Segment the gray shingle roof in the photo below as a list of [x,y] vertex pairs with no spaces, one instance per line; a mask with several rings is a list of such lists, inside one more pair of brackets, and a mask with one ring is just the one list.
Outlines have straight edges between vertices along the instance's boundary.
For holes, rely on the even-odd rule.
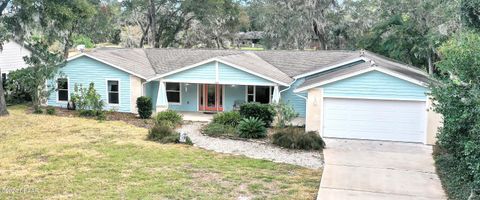
[[[352,60],[361,56],[359,51],[252,51],[228,50],[193,49],[97,49],[87,54],[141,76],[147,79],[202,62],[213,58],[242,67],[250,71],[280,82],[289,84],[293,81],[293,77],[310,72],[324,69],[330,66]],[[425,83],[429,81],[428,74],[420,70],[407,65],[367,51],[363,56],[374,61],[377,66],[394,71]],[[367,65],[357,63],[346,68],[340,68],[336,71],[328,71],[309,78],[301,85],[303,87],[345,74],[360,70]]]

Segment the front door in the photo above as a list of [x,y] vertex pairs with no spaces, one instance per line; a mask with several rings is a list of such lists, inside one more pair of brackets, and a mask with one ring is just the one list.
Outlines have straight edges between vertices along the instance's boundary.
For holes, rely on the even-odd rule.
[[206,84],[202,84],[200,85],[199,86],[199,110],[202,111],[223,111],[223,95],[222,86],[220,85]]

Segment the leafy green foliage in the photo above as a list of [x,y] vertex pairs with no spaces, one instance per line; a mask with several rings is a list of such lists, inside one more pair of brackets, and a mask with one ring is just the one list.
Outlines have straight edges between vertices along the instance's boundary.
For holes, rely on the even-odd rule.
[[472,0],[461,0],[461,18],[463,23],[468,27],[478,30],[480,30],[480,1]]
[[[180,143],[180,133],[176,132],[172,127],[166,124],[160,123],[156,123],[155,126],[150,129],[148,134],[147,137],[148,140],[154,141],[162,143]],[[185,144],[189,145],[193,145],[191,139],[187,136],[185,143]]]
[[[458,197],[458,199],[468,199],[470,195],[475,199],[480,197],[480,109],[480,68],[480,34],[468,32],[461,34],[444,44],[440,49],[442,60],[436,64],[441,73],[437,78],[437,82],[431,83],[431,91],[435,105],[435,111],[443,115],[444,123],[438,134],[438,146],[440,154],[436,155],[437,166],[442,175],[453,171],[460,177],[454,177],[448,174],[442,177],[446,190],[450,197]],[[465,193],[465,187],[469,187],[470,194]]]
[[33,50],[31,56],[24,57],[25,62],[31,69],[25,71],[25,73],[21,76],[15,77],[15,81],[23,83],[23,88],[31,96],[33,105],[37,109],[41,104],[41,100],[47,98],[52,91],[56,86],[52,85],[48,88],[53,88],[50,90],[45,90],[45,84],[48,80],[52,80],[57,73],[58,69],[65,64],[63,57],[59,54],[50,52],[47,45],[43,43],[36,43],[31,46]]
[[140,97],[138,97],[136,102],[140,118],[145,119],[150,118],[152,114],[152,102],[150,97],[142,96]]
[[28,102],[32,100],[29,90],[29,85],[22,81],[25,80],[31,74],[33,69],[31,68],[22,68],[24,69],[19,69],[11,72],[9,73],[9,77],[6,81],[6,85],[5,90],[7,91],[6,96],[6,98],[7,102],[12,104],[23,103]]
[[234,111],[230,111],[228,112],[221,112],[214,115],[212,122],[215,123],[223,125],[227,125],[229,126],[236,127],[239,123],[242,118],[239,112]]
[[264,122],[258,118],[252,117],[248,117],[250,118],[245,118],[241,120],[237,128],[238,136],[242,138],[262,138],[266,136],[267,132]]
[[100,120],[105,119],[105,112],[103,109],[106,103],[101,99],[101,95],[96,91],[93,81],[89,85],[88,89],[83,87],[82,85],[75,84],[74,91],[71,95],[71,101],[75,103],[76,107],[80,112],[79,112],[81,116],[96,116]]
[[277,121],[277,125],[279,128],[283,128],[290,122],[295,118],[299,116],[300,115],[296,112],[291,104],[283,103],[285,102],[281,102],[275,105],[275,106]]
[[295,128],[284,128],[286,129],[281,129],[272,135],[272,140],[273,144],[286,148],[294,149],[315,150],[320,150],[324,148],[325,144],[323,140],[317,132],[311,131],[306,133],[303,129]]
[[252,103],[245,103],[240,106],[240,115],[244,118],[257,118],[263,121],[265,126],[266,127],[270,127],[274,119],[275,115],[275,110],[272,105],[268,104]]
[[210,136],[231,136],[235,135],[236,131],[237,130],[233,127],[232,126],[218,123],[213,122],[208,124],[202,128],[202,133],[207,135]]
[[54,107],[47,107],[46,109],[46,113],[49,115],[55,115],[56,113],[56,111]]
[[85,45],[86,48],[94,48],[95,46],[96,45],[92,42],[91,38],[88,37],[84,35],[78,35],[73,38],[73,45]]
[[159,123],[163,122],[164,121],[168,121],[174,125],[175,126],[180,125],[182,122],[183,118],[180,114],[173,110],[167,110],[165,111],[159,112],[156,117],[156,122]]

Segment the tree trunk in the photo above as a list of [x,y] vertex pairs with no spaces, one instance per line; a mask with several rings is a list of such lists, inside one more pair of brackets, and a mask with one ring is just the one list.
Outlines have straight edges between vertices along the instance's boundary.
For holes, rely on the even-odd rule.
[[159,47],[157,42],[157,38],[156,17],[156,10],[154,0],[150,0],[149,19],[150,17],[151,23],[151,30],[150,28],[151,34],[151,45],[152,47],[157,48]]
[[432,62],[432,58],[430,54],[428,56],[428,61],[427,59],[428,63],[428,72],[431,76],[434,72],[434,68]]
[[7,110],[7,107],[5,99],[5,94],[3,86],[3,82],[1,74],[1,69],[0,71],[0,116],[5,116],[9,114]]

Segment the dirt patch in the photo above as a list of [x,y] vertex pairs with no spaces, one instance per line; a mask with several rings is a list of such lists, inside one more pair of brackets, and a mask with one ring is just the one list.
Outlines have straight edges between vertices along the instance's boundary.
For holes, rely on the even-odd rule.
[[[149,129],[154,126],[154,122],[155,123],[153,118],[147,119],[143,119],[139,118],[136,114],[130,113],[125,113],[109,111],[106,111],[106,121],[122,121],[135,126]],[[95,117],[88,117],[80,116],[78,111],[76,110],[69,110],[65,108],[53,107],[51,107],[55,109],[55,116],[68,117],[79,117],[89,119],[95,119]],[[33,107],[29,107],[26,111],[27,114],[33,114]],[[46,110],[46,106],[41,109]]]

